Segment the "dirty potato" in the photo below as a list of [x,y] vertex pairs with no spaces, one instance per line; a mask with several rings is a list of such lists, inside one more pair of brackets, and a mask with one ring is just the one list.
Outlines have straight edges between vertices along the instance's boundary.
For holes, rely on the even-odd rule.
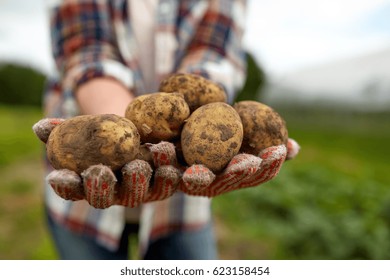
[[177,92],[182,93],[192,113],[195,110],[199,107],[206,104],[214,102],[226,102],[227,98],[224,89],[219,85],[199,75],[193,74],[189,74],[179,73],[170,76],[164,80],[160,83],[160,91],[165,92]]
[[189,116],[190,112],[189,108],[182,95],[178,93],[170,93],[158,92],[140,96],[136,98],[128,105],[125,116],[135,124],[140,134],[141,142],[146,143],[157,143],[161,141],[168,141],[179,136],[185,119]]
[[287,144],[288,137],[288,133],[285,122],[281,116],[272,108],[262,103],[255,101],[242,101],[234,104],[234,107],[240,116],[243,126],[244,132],[244,136],[241,148],[241,152],[248,153],[255,155],[258,155],[261,150],[274,145]]
[[216,102],[201,106],[193,112],[184,125],[181,137],[181,145],[185,161],[190,165],[195,164],[203,164],[211,170],[216,173],[220,172],[239,151],[243,137],[243,127],[239,116],[232,106],[222,102]]
[[92,165],[99,164],[107,165],[115,171],[136,157],[140,146],[140,136],[134,124],[128,119],[111,114],[105,114],[103,115],[87,115],[77,116],[67,120],[55,127],[50,134],[46,145],[48,158],[50,162],[55,169],[70,169],[80,174],[84,170]]

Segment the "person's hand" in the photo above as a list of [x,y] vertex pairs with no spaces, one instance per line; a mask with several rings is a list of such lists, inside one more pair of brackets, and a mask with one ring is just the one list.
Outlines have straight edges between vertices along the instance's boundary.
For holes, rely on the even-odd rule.
[[[157,144],[145,144],[145,151],[141,157],[126,164],[121,170],[120,174],[115,175],[110,168],[104,165],[92,165],[80,174],[70,170],[54,170],[47,177],[47,181],[58,195],[67,200],[87,200],[90,205],[96,208],[105,208],[115,205],[122,205],[128,207],[135,207],[143,203],[166,199],[179,190],[189,195],[213,197],[239,189],[257,186],[271,180],[277,175],[285,160],[294,158],[299,151],[299,146],[293,139],[289,139],[287,145],[273,146],[265,149],[257,156],[242,153],[235,156],[221,173],[216,175],[203,165],[193,165],[187,168],[178,164],[174,144],[163,141]],[[63,121],[63,119],[43,119],[34,125],[33,129],[39,139],[46,143],[52,129]]]
[[[92,206],[96,208],[105,208],[115,205],[122,205],[128,207],[135,207],[143,203],[165,199],[172,195],[177,190],[181,177],[181,171],[177,169],[176,156],[174,145],[168,142],[161,142],[157,144],[147,144],[143,153],[140,157],[124,165],[116,175],[108,166],[100,164],[91,166],[85,170],[80,174],[68,169],[53,170],[47,177],[47,181],[56,193],[58,195],[64,199],[75,201],[84,199]],[[47,118],[40,121],[33,126],[34,131],[40,140],[46,143],[53,128],[65,120],[63,119],[51,119]]]
[[279,172],[285,160],[294,158],[298,153],[300,148],[297,142],[292,139],[288,139],[287,147],[283,145],[269,147],[261,151],[258,156],[242,153],[235,156],[221,173],[216,175],[203,165],[193,165],[186,169],[182,177],[182,181],[180,185],[180,190],[190,195],[213,197],[233,191],[249,187],[258,186],[273,179]]
[[121,174],[117,177],[108,166],[102,165],[94,165],[83,171],[80,175],[70,170],[53,170],[47,177],[48,182],[56,193],[63,198],[69,200],[80,200],[84,199],[92,206],[96,208],[105,208],[115,205],[120,205],[132,208],[138,206],[143,203],[166,199],[175,193],[179,182],[181,173],[170,161],[173,159],[170,155],[174,155],[174,148],[169,142],[163,142],[158,144],[153,144],[149,147],[151,151],[155,168],[154,173],[151,166],[146,160],[136,159],[126,164],[121,170]]

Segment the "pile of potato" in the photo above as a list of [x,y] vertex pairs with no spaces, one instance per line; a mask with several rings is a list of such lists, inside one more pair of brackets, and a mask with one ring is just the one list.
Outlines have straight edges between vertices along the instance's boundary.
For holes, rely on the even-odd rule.
[[[142,95],[136,98],[129,104],[124,117],[112,115],[90,116],[79,116],[65,122],[56,127],[52,132],[47,143],[47,149],[50,161],[56,169],[67,168],[79,173],[90,165],[103,163],[116,170],[135,158],[147,158],[143,144],[164,141],[168,141],[175,144],[179,161],[184,165],[203,164],[216,174],[222,171],[233,157],[240,152],[258,155],[261,150],[270,146],[282,144],[287,144],[288,135],[285,123],[281,116],[271,108],[259,102],[253,101],[242,101],[231,106],[226,101],[226,94],[221,86],[203,77],[193,74],[175,74],[161,82],[159,92]],[[78,137],[69,137],[73,134]]]
[[242,101],[231,106],[226,102],[227,98],[224,89],[219,85],[201,76],[193,74],[175,74],[162,81],[158,92],[140,96],[129,104],[125,116],[134,123],[141,135],[141,143],[156,143],[160,141],[169,141],[175,144],[179,160],[183,165],[203,164],[216,173],[220,172],[236,154],[243,152],[258,155],[261,150],[270,146],[282,144],[287,144],[288,135],[285,123],[279,114],[267,105],[254,101]]

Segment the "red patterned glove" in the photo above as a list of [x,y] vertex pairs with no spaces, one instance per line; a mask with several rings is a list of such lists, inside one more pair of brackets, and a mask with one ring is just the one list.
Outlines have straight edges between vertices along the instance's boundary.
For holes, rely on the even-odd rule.
[[[47,177],[48,182],[59,196],[68,200],[79,200],[86,199],[94,208],[105,208],[115,205],[122,205],[128,207],[135,207],[146,202],[166,199],[179,190],[191,195],[212,197],[243,188],[258,186],[274,178],[278,173],[285,160],[294,158],[298,154],[300,146],[292,139],[288,139],[287,147],[283,145],[266,148],[257,156],[246,154],[239,154],[234,157],[222,173],[216,175],[203,165],[193,165],[181,172],[182,167],[178,166],[174,144],[167,142],[161,142],[157,144],[147,144],[146,149],[150,152],[151,160],[140,159],[133,160],[124,166],[119,174],[115,175],[109,167],[102,165],[91,166],[80,174],[70,170],[54,170]],[[46,143],[51,130],[64,120],[60,119],[44,119],[37,123],[33,128],[39,139]]]
[[[150,152],[151,162],[141,159],[136,159],[126,164],[117,175],[110,168],[102,164],[90,166],[80,174],[70,170],[65,169],[52,171],[47,177],[48,182],[56,193],[62,198],[75,201],[85,199],[92,206],[96,208],[105,208],[115,205],[122,205],[128,207],[135,207],[143,203],[153,201],[166,199],[176,191],[180,181],[181,173],[177,167],[175,149],[173,144],[166,142],[162,142],[158,144],[149,144],[145,147]],[[52,129],[63,121],[63,119],[43,119],[34,125],[33,129],[40,140],[46,143]],[[154,169],[153,173],[152,165]]]
[[183,174],[182,181],[180,185],[180,190],[191,195],[214,197],[225,193],[244,188],[257,186],[266,182],[272,179],[277,175],[285,160],[294,158],[298,154],[300,147],[293,139],[289,139],[287,146],[283,145],[269,147],[260,152],[259,156],[247,154],[239,154],[234,157],[222,173],[216,175],[206,167],[202,165],[191,165]]

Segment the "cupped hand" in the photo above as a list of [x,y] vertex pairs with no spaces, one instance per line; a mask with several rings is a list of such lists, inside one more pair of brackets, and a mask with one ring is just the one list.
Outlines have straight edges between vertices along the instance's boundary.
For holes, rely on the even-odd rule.
[[[157,144],[145,144],[145,153],[138,158],[126,164],[115,174],[109,167],[102,164],[92,165],[80,174],[70,170],[64,169],[52,171],[47,177],[48,183],[59,196],[67,200],[87,200],[90,205],[96,208],[105,208],[115,205],[122,205],[128,207],[136,207],[143,203],[166,199],[171,196],[177,191],[181,191],[189,195],[213,197],[245,188],[258,186],[275,178],[286,160],[294,158],[298,154],[300,147],[294,139],[288,139],[287,145],[272,146],[263,150],[257,155],[241,153],[234,157],[222,172],[215,174],[204,165],[196,164],[188,167],[178,164],[175,147],[172,143],[163,141]],[[43,119],[34,125],[33,129],[40,140],[46,143],[52,129],[61,123],[64,119]]]
[[261,151],[258,156],[241,153],[235,156],[221,173],[215,174],[203,165],[193,165],[186,169],[183,174],[180,189],[187,194],[201,196],[213,197],[233,191],[245,188],[258,186],[276,177],[286,159],[292,159],[298,154],[300,147],[296,141],[292,139],[288,139],[287,146],[283,145],[273,146],[267,148]]
[[[115,205],[122,205],[128,207],[135,207],[143,203],[165,199],[171,196],[177,189],[181,179],[181,171],[177,168],[176,155],[174,145],[168,142],[161,142],[157,144],[149,144],[145,145],[144,154],[138,158],[124,165],[119,172],[114,173],[108,166],[102,164],[92,165],[79,174],[72,170],[66,169],[53,170],[47,177],[47,181],[56,193],[58,195],[64,199],[75,201],[84,199],[92,206],[96,208],[105,208]],[[47,118],[41,120],[33,126],[33,129],[39,139],[46,143],[53,128],[63,122],[64,119]]]

